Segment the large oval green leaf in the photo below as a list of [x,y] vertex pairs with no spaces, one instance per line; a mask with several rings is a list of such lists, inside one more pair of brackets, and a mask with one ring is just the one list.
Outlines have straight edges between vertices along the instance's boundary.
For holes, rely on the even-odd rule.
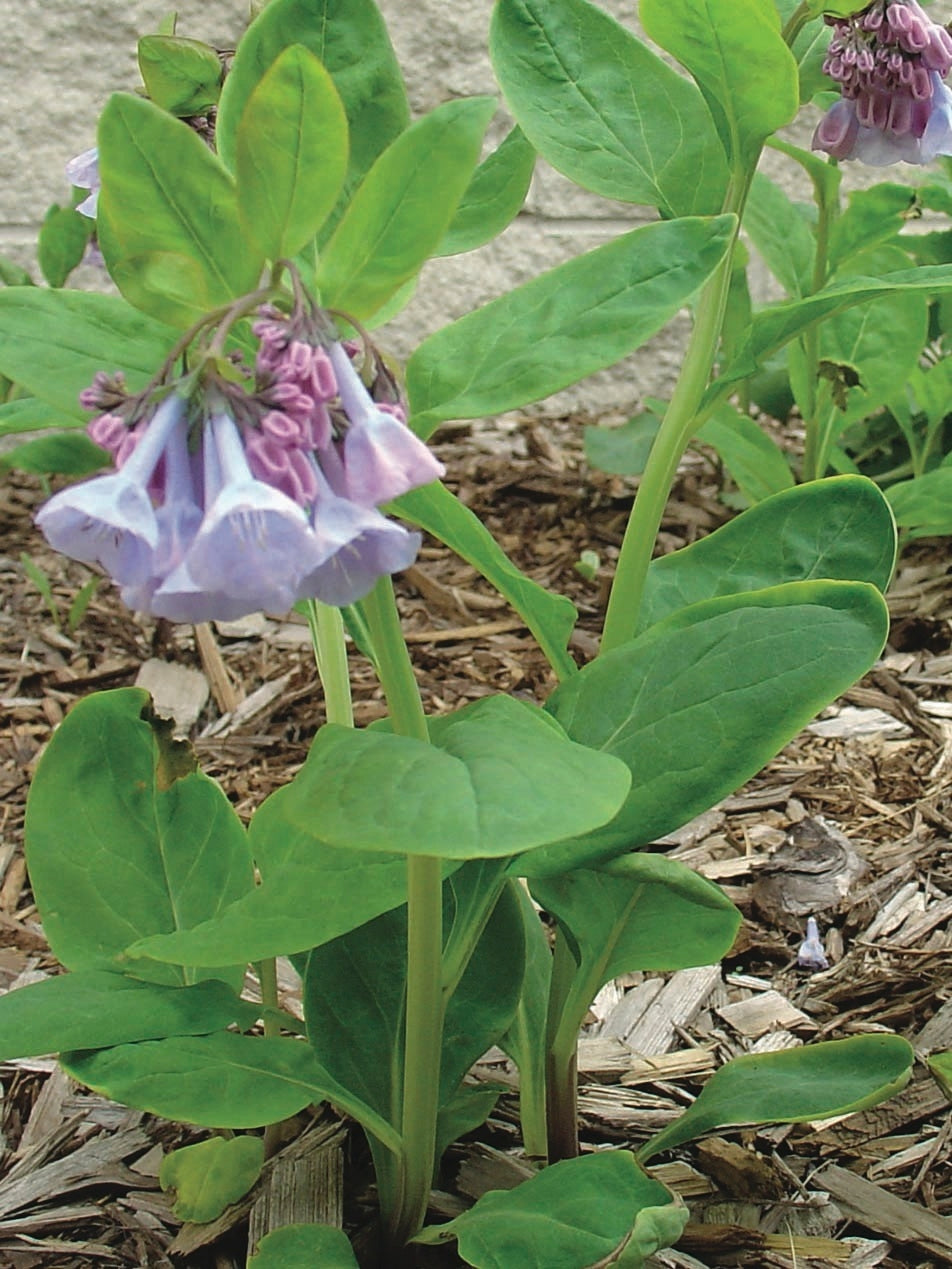
[[418,272],[427,259],[436,252],[477,165],[483,136],[496,107],[493,98],[477,97],[444,103],[415,123],[379,156],[355,193],[321,255],[316,280],[323,304],[363,320],[368,319]]
[[248,99],[271,65],[287,47],[298,43],[308,49],[331,75],[348,117],[350,138],[348,186],[352,188],[377,157],[408,124],[410,115],[406,92],[382,16],[372,0],[271,0],[243,35],[221,94],[216,126],[216,141],[223,160],[233,170],[236,162],[237,130]]
[[888,630],[888,613],[880,592],[868,584],[834,581],[800,582],[696,603],[653,627],[638,638],[597,659],[559,687],[546,705],[574,740],[623,759],[632,772],[632,790],[614,821],[581,839],[567,841],[523,857],[517,867],[527,876],[549,875],[624,852],[663,836],[713,804],[755,774],[804,724],[870,667],[881,650]]
[[395,1131],[324,1071],[305,1041],[219,1032],[212,1035],[174,1038],[61,1054],[61,1064],[72,1077],[112,1099],[167,1118],[206,1127],[254,1128],[285,1119],[308,1105],[327,1099],[355,1117],[391,1149],[398,1145]]
[[875,482],[859,476],[838,476],[797,486],[764,500],[690,546],[653,560],[649,568],[639,616],[639,632],[682,609],[706,599],[760,589],[789,582],[822,579],[869,582],[883,592],[891,579],[896,550],[896,535],[888,504]]
[[550,271],[431,335],[416,349],[406,368],[414,431],[425,438],[443,421],[506,411],[540,399],[618,360],[659,330],[687,302],[719,264],[731,245],[735,223],[734,217],[688,218],[643,226]]
[[[262,266],[262,256],[245,238],[240,228],[233,180],[222,164],[192,128],[146,100],[127,94],[115,94],[106,105],[99,122],[99,165],[102,182],[97,215],[100,239],[108,267],[131,301],[159,319],[180,326],[192,320],[195,308],[208,310],[254,288]],[[151,289],[143,285],[127,285],[132,263],[141,257],[150,262],[156,255],[188,261],[190,285],[199,288],[190,306],[172,298],[171,289]]]
[[[126,688],[89,696],[73,709],[54,735],[37,768],[26,808],[26,853],[33,888],[51,949],[64,966],[75,969],[117,969],[129,944],[146,935],[187,928],[214,916],[253,887],[253,870],[244,828],[218,785],[194,769],[194,762],[149,723],[147,692]],[[216,973],[140,962],[135,973],[158,982],[180,985],[198,978],[223,977],[239,987],[244,967]]]
[[300,44],[285,49],[268,69],[249,98],[239,124],[236,141],[236,174],[239,214],[246,235],[271,261],[295,255],[314,237],[335,204],[344,182],[348,159],[347,117],[330,75],[313,54]]
[[672,970],[715,963],[728,953],[740,924],[740,913],[720,888],[677,861],[662,855],[644,853],[624,855],[597,868],[579,870],[531,882],[533,898],[564,927],[589,995],[583,1007],[587,1008],[603,984],[622,974],[644,970]]
[[376,729],[361,731],[327,725],[318,733],[308,762],[295,779],[296,798],[286,801],[285,812],[293,822],[316,822],[325,841],[358,850],[389,851],[462,859],[504,857],[562,837],[570,824],[600,825],[615,813],[631,780],[622,762],[606,762],[586,745],[571,743],[543,712],[509,697],[492,695],[447,716],[429,719],[430,745]]
[[658,207],[667,218],[720,211],[727,185],[727,163],[709,111],[697,89],[603,10],[582,0],[499,0],[494,9],[490,34],[490,51],[495,71],[512,112],[534,146],[552,165],[579,185],[611,198]]
[[170,987],[143,981],[108,971],[82,970],[46,979],[0,996],[0,1060],[59,1052],[64,1049],[95,1048],[175,1035],[205,1034],[237,1024],[249,1029],[261,1015],[261,1007],[239,999],[232,988],[211,979],[188,987]]
[[453,218],[435,254],[442,256],[457,254],[473,250],[491,240],[509,224],[520,210],[527,194],[536,162],[536,152],[519,128],[515,126],[502,142],[477,168],[459,203]]
[[[0,372],[34,396],[77,420],[88,420],[89,414],[79,403],[79,393],[91,384],[97,371],[122,372],[131,391],[140,391],[156,372],[175,341],[177,331],[144,315],[119,296],[27,286],[0,288]],[[14,402],[3,407],[6,412],[13,405],[27,409],[28,402]]]
[[688,1110],[637,1152],[642,1161],[712,1130],[748,1124],[793,1122],[825,1118],[875,1106],[896,1093],[909,1081],[914,1055],[911,1044],[895,1034],[869,1034],[768,1053],[743,1055],[725,1064],[711,1077]]
[[427,1228],[412,1241],[435,1246],[456,1237],[463,1262],[479,1269],[574,1269],[580,1266],[617,1265],[621,1269],[641,1269],[647,1257],[678,1239],[687,1220],[688,1210],[659,1183],[645,1175],[628,1150],[601,1152],[558,1163],[513,1189],[489,1191],[469,1210],[446,1225]]
[[640,15],[647,34],[680,62],[691,73],[703,93],[733,167],[742,171],[755,161],[761,145],[770,134],[793,119],[799,107],[799,73],[797,63],[781,35],[780,19],[773,0],[641,0]]

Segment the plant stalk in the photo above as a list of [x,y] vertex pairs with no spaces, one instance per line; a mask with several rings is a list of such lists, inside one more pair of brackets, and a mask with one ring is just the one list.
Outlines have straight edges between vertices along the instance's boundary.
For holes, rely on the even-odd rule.
[[314,600],[308,600],[308,619],[317,667],[324,691],[326,721],[350,727],[354,725],[349,673],[343,620],[339,609]]
[[[394,1247],[401,1248],[423,1226],[434,1173],[444,1011],[442,985],[442,863],[439,858],[410,855],[407,860],[408,914],[406,1023],[402,1117],[402,1182],[395,1210],[381,1214]],[[427,724],[411,662],[401,628],[390,577],[382,577],[363,604],[378,659],[378,671],[388,704],[395,733],[428,742]]]

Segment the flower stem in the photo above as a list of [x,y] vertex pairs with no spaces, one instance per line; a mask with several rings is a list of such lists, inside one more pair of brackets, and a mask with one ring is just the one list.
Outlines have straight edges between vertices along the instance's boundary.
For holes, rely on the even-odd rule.
[[694,432],[696,414],[709,379],[720,334],[732,273],[733,239],[731,246],[703,289],[698,305],[695,324],[684,359],[681,373],[648,459],[622,543],[607,609],[600,651],[607,652],[634,638],[648,568],[664,511],[680,460]]
[[[381,1213],[395,1247],[400,1247],[423,1226],[434,1172],[444,1010],[442,987],[442,864],[440,858],[412,855],[407,857],[408,899],[407,985],[402,1118],[402,1183],[397,1210]],[[429,742],[426,719],[401,626],[390,579],[383,576],[363,604],[378,661],[378,671],[388,703],[393,729],[398,734]]]
[[326,721],[353,728],[353,710],[343,620],[339,609],[312,599],[307,602],[307,614],[318,672],[324,691]]

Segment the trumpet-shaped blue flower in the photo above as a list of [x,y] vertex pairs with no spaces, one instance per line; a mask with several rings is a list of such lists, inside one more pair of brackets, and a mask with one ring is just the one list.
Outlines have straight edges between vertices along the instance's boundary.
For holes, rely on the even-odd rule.
[[183,399],[173,393],[159,406],[148,430],[121,470],[66,489],[55,495],[42,508],[35,519],[54,549],[89,564],[99,564],[122,586],[137,586],[144,584],[151,574],[153,557],[159,544],[160,528],[148,487],[169,439],[184,417],[186,405]]
[[923,165],[943,154],[952,154],[952,92],[942,81],[952,68],[952,35],[930,19],[916,0],[878,0],[850,18],[826,20],[835,27],[823,68],[839,85],[843,95],[824,116],[814,134],[813,147],[840,159],[856,159],[877,167],[899,161]]
[[93,147],[76,156],[67,162],[65,171],[68,182],[77,188],[89,190],[89,195],[76,206],[76,210],[94,220],[97,214],[98,192],[101,185],[98,164],[98,147]]

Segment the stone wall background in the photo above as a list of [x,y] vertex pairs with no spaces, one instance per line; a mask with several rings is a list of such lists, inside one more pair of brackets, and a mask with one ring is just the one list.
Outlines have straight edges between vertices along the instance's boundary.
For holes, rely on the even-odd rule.
[[[38,226],[49,203],[66,198],[65,161],[94,143],[97,114],[112,90],[133,90],[139,81],[134,52],[137,36],[154,30],[173,0],[2,0],[3,36],[0,55],[0,252],[31,268]],[[540,160],[526,207],[507,232],[478,252],[428,264],[413,302],[387,330],[386,338],[396,353],[404,356],[428,333],[539,272],[606,241],[653,216],[649,210],[613,202],[580,191]],[[413,111],[419,114],[454,96],[497,92],[485,45],[492,0],[379,0],[406,77]],[[666,393],[678,368],[688,322],[683,315],[624,363],[548,400],[541,408],[552,414],[578,410],[596,417],[625,417],[645,395]],[[233,44],[244,25],[248,7],[239,0],[178,0],[179,32],[224,48]],[[772,153],[764,161],[769,173],[795,195],[801,189],[799,168]],[[847,182],[854,185],[878,179],[914,179],[915,169],[862,170],[848,164]],[[789,130],[790,139],[806,147],[819,114],[809,107]],[[601,0],[603,7],[637,31],[636,0]],[[96,271],[86,268],[73,281],[92,288],[102,284]],[[490,137],[496,139],[505,133],[506,119],[498,115]],[[952,0],[945,0],[931,9],[935,16],[952,9]],[[757,288],[768,295],[770,281],[761,273]]]

